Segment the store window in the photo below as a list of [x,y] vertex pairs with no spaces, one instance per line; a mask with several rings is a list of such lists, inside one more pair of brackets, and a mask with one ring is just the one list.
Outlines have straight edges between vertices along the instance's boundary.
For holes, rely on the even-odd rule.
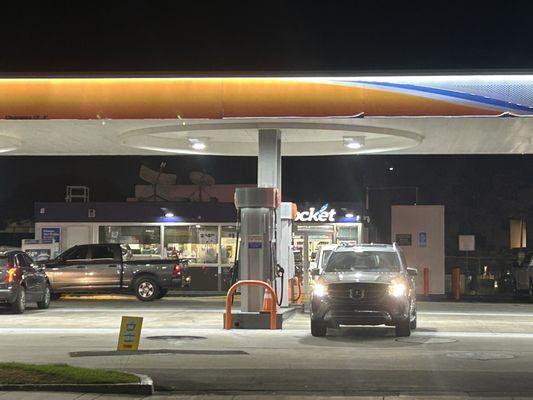
[[139,256],[142,257],[161,257],[160,230],[160,226],[99,226],[99,243],[120,243],[128,246],[133,257]]
[[165,226],[164,242],[165,248],[168,254],[177,254],[178,256],[187,260],[192,264],[218,264],[218,226],[210,226],[193,225],[189,226]]
[[358,232],[358,227],[355,225],[351,225],[345,226],[341,225],[337,225],[336,228],[336,234],[337,242],[340,243],[344,241],[357,241],[359,237]]
[[221,231],[221,264],[234,264],[235,258],[237,247],[237,232],[235,226],[222,226]]

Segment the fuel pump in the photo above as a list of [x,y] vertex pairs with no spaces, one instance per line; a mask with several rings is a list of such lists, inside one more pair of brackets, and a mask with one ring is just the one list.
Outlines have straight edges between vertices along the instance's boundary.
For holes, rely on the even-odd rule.
[[[240,280],[270,281],[276,294],[277,306],[288,306],[289,301],[287,295],[289,278],[294,275],[294,264],[292,254],[292,222],[294,206],[290,203],[280,203],[279,191],[274,188],[237,188],[235,195],[235,205],[237,209],[237,240],[238,244],[232,274],[232,285]],[[241,293],[241,313],[232,312],[232,323],[234,327],[245,328],[260,328],[265,327],[264,322],[268,322],[260,312],[262,308],[264,291],[262,287],[245,285],[240,287]],[[278,315],[278,328],[281,327],[281,315]]]
[[[258,280],[265,281],[269,278],[272,282],[276,273],[277,276],[276,259],[276,210],[280,205],[279,192],[276,188],[236,188],[235,202],[240,218],[239,231],[240,243],[237,263],[241,280]],[[263,289],[259,287],[241,287],[241,312],[260,312],[262,305]]]

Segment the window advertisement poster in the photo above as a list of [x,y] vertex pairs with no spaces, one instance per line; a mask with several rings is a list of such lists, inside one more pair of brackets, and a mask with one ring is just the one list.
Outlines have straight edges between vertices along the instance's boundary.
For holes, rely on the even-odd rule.
[[218,231],[216,227],[213,229],[198,229],[198,235],[199,243],[202,244],[218,244]]
[[60,243],[61,239],[61,228],[57,227],[47,227],[41,229],[41,243],[49,244],[52,243]]

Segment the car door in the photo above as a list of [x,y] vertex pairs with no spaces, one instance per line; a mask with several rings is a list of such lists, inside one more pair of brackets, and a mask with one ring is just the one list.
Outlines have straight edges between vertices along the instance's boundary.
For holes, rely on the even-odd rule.
[[53,291],[59,292],[62,291],[77,291],[85,288],[86,282],[86,274],[87,264],[89,261],[89,246],[85,245],[80,246],[76,246],[64,254],[58,262],[50,265],[48,269]]
[[120,288],[121,266],[121,254],[119,246],[101,244],[103,245],[92,245],[90,248],[90,260],[87,264],[86,275],[86,285],[92,288],[109,289]]
[[33,269],[35,273],[36,291],[40,301],[41,299],[47,284],[47,278],[43,268],[36,263],[34,261],[28,254],[24,253],[23,255],[26,261]]
[[18,253],[14,256],[14,262],[16,267],[22,271],[23,280],[25,284],[26,288],[26,301],[31,302],[38,300],[39,286],[39,282],[35,270],[28,261],[22,252]]

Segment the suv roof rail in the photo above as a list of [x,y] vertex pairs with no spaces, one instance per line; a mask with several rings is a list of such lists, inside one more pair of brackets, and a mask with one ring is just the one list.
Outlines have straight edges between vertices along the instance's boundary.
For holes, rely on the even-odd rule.
[[391,244],[381,243],[361,243],[351,242],[353,243],[347,242],[342,242],[344,243],[339,243],[338,246],[347,247],[361,246],[362,247],[395,247],[396,249],[396,243]]

